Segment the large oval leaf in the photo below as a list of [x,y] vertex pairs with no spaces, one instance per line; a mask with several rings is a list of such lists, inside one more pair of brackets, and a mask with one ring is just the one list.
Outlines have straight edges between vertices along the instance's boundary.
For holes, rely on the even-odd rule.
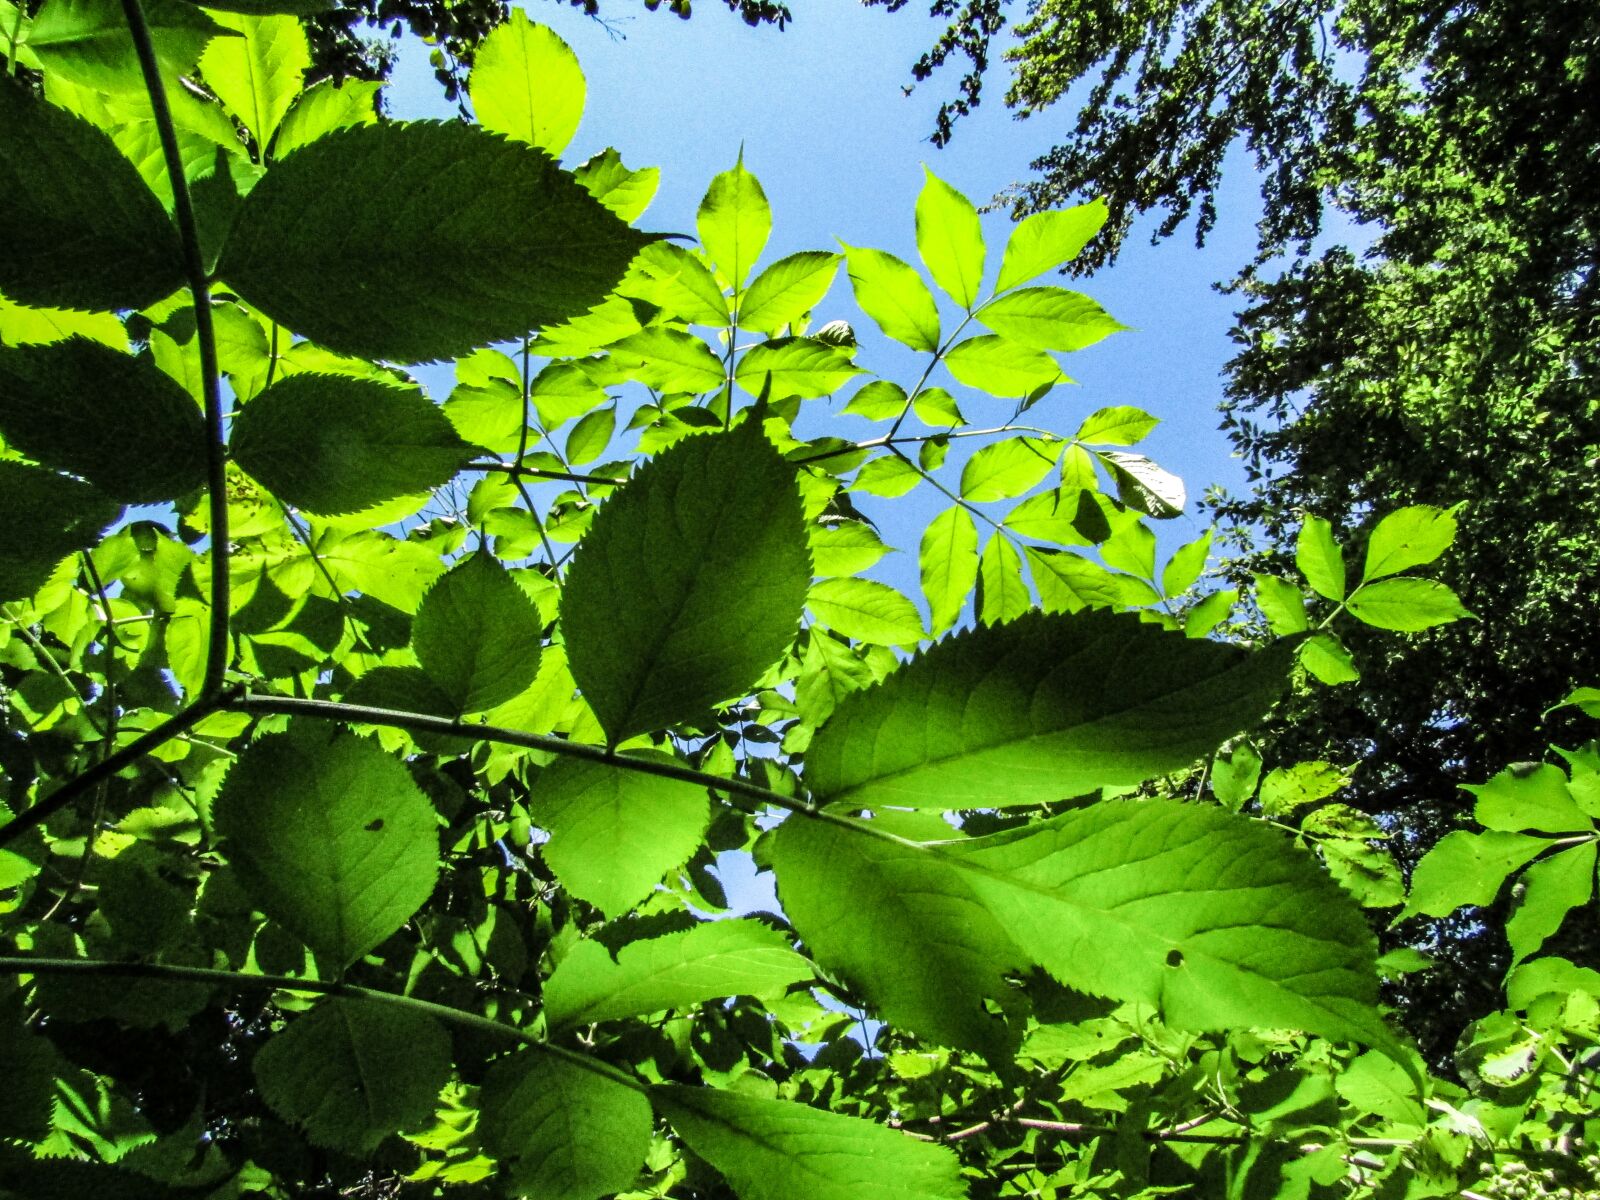
[[0,600],[19,599],[30,595],[45,583],[57,563],[69,553],[92,546],[107,527],[120,516],[122,509],[92,485],[47,469],[13,461],[0,461]]
[[0,429],[11,446],[45,464],[76,473],[116,499],[129,502],[172,500],[205,481],[205,427],[198,407],[181,386],[146,357],[135,357],[82,337],[47,345],[0,349]]
[[540,150],[461,123],[420,122],[345,128],[305,146],[273,167],[245,199],[217,271],[251,304],[295,331],[342,352],[408,362],[445,358],[581,314],[599,302],[619,281],[637,249],[651,239],[616,218]]
[[796,633],[810,575],[810,557],[793,467],[785,463],[755,423],[747,423],[732,431],[686,438],[649,462],[602,507],[573,559],[562,603],[562,622],[573,675],[613,744],[627,737],[703,716],[712,706],[745,693],[782,654]]
[[180,244],[175,227],[136,169],[105,134],[79,118],[27,95],[18,85],[0,79],[0,210],[6,213],[6,235],[0,239],[0,291],[21,304],[97,310],[141,308],[167,296],[184,282]]
[[516,696],[534,681],[540,657],[542,628],[536,607],[499,561],[481,551],[460,562],[436,582],[424,598],[412,622],[412,646],[423,669],[458,713],[484,712]]
[[338,972],[396,931],[429,898],[438,872],[439,849],[436,813],[403,764],[371,741],[324,727],[307,727],[265,737],[251,744],[232,766],[215,803],[214,821],[242,883],[260,910],[308,943],[325,970]]
[[1107,787],[1125,787],[1188,766],[1261,717],[1283,687],[1292,651],[1280,646],[1254,654],[1141,624],[1135,615],[1086,612],[1069,616],[1031,613],[1009,623],[958,633],[906,664],[878,685],[846,698],[818,732],[807,755],[806,780],[814,795],[825,801],[940,809],[989,808],[1057,801]]

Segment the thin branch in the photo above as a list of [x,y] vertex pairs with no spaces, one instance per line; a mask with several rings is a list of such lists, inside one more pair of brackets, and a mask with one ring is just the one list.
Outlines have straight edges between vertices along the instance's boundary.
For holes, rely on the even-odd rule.
[[617,486],[626,480],[616,477],[599,476],[565,471],[557,471],[528,467],[515,463],[506,463],[497,461],[469,462],[462,470],[505,473],[515,477],[529,477],[600,486]]

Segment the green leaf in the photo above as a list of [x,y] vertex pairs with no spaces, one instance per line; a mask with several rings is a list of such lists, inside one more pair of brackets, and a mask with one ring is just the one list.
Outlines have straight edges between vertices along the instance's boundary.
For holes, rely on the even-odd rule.
[[846,250],[847,270],[857,303],[879,326],[885,335],[916,350],[932,352],[938,348],[940,340],[940,322],[935,300],[914,267],[887,252],[842,244]]
[[981,287],[985,261],[985,248],[978,212],[967,197],[937,176],[924,165],[926,180],[916,203],[915,220],[918,252],[933,279],[958,305],[970,310]]
[[1236,813],[1255,793],[1260,779],[1262,762],[1255,750],[1247,743],[1241,743],[1226,753],[1218,753],[1212,763],[1211,780],[1212,790],[1217,802]]
[[[1184,635],[1193,638],[1202,638],[1207,636],[1228,619],[1239,598],[1238,589],[1225,589],[1206,596],[1186,612],[1184,623]],[[1302,652],[1302,662],[1305,656]]]
[[1099,409],[1085,419],[1074,436],[1077,441],[1113,445],[1132,445],[1141,440],[1159,424],[1159,419],[1134,406],[1114,406]]
[[986,545],[980,563],[980,584],[977,609],[979,620],[988,626],[1012,620],[1028,611],[1031,598],[1022,574],[1022,563],[1017,551],[1006,537],[997,533]]
[[1082,293],[1055,287],[1036,287],[1022,289],[996,298],[979,310],[977,317],[989,328],[1019,344],[1039,350],[1076,351],[1094,344],[1110,334],[1128,328],[1113,318],[1095,301]]
[[1118,580],[1126,577],[1115,575],[1099,564],[1077,554],[1028,546],[1025,551],[1038,587],[1041,606],[1046,613],[1076,613],[1087,607],[1113,607],[1122,604]]
[[80,336],[47,345],[0,349],[0,430],[11,447],[49,466],[79,474],[114,499],[138,503],[173,499],[205,483],[205,430],[199,409],[183,389],[147,357],[134,357]]
[[1262,783],[1259,797],[1263,812],[1269,816],[1286,815],[1298,807],[1330,797],[1350,783],[1350,774],[1328,762],[1312,760],[1272,770]]
[[607,394],[591,380],[575,362],[551,362],[540,370],[531,383],[529,395],[545,428],[552,431],[574,417],[580,416],[606,402]]
[[627,1189],[639,1175],[650,1143],[653,1122],[650,1104],[643,1093],[601,1073],[601,1067],[589,1070],[548,1050],[530,1047],[492,1063],[483,1082],[478,1133],[484,1149],[500,1163],[512,1191],[546,1200],[592,1200]]
[[985,1011],[983,1001],[1015,995],[1005,976],[1023,971],[1029,963],[951,865],[917,847],[874,839],[831,824],[796,818],[785,821],[772,841],[771,855],[783,908],[815,960],[861,993],[890,1024],[935,1043],[1002,1057],[1017,1040],[1004,1023]]
[[334,997],[321,1000],[310,1012],[294,1018],[256,1053],[252,1068],[263,1099],[282,1118],[303,1128],[312,1143],[349,1154],[371,1154],[386,1136],[426,1119],[450,1074],[452,1054],[449,1035],[432,1018],[392,1004]]
[[944,388],[935,386],[922,388],[912,403],[919,420],[933,428],[950,428],[964,424],[965,420],[954,397]]
[[700,241],[706,252],[736,293],[741,291],[771,232],[771,211],[765,193],[756,177],[744,168],[742,150],[733,168],[714,177],[698,208],[696,221]]
[[396,497],[424,492],[447,483],[472,457],[473,447],[462,441],[445,414],[418,390],[354,377],[305,373],[284,377],[242,407],[233,423],[231,450],[239,465],[283,502],[323,515],[350,513]]
[[1462,604],[1450,588],[1440,582],[1406,577],[1386,580],[1360,586],[1347,600],[1347,609],[1365,624],[1378,628],[1402,632],[1414,632],[1474,616]]
[[542,993],[545,1015],[553,1027],[574,1026],[671,1010],[685,1010],[706,1001],[733,996],[751,996],[762,999],[779,997],[792,985],[813,977],[811,964],[792,949],[784,935],[757,920],[735,919],[702,923],[690,929],[626,944],[613,956],[597,942],[585,939],[572,947],[546,982]]
[[746,423],[729,432],[687,437],[645,465],[603,505],[574,556],[563,596],[562,621],[572,672],[613,745],[630,736],[702,716],[712,705],[742,695],[784,653],[795,635],[812,574],[794,469],[784,462],[756,424]]
[[1094,451],[1095,455],[1109,470],[1117,487],[1118,497],[1125,505],[1157,519],[1171,519],[1181,515],[1186,501],[1186,490],[1180,478],[1162,469],[1145,456],[1117,451]]
[[1058,441],[1029,437],[1012,437],[985,446],[972,455],[963,468],[960,486],[961,497],[971,501],[981,502],[1009,499],[1020,496],[1041,482],[1057,464],[1063,444]]
[[[611,918],[622,915],[647,898],[668,871],[683,864],[694,853],[709,820],[709,800],[704,786],[564,756],[540,773],[531,794],[533,820],[551,833],[542,856],[568,891],[598,907]],[[667,755],[655,755],[655,761],[672,762]]]
[[274,159],[281,159],[295,150],[337,130],[356,125],[368,125],[376,122],[378,97],[382,84],[378,81],[350,80],[339,81],[323,80],[304,91],[294,102],[279,124],[271,145]]
[[302,88],[302,80],[312,61],[308,40],[299,20],[292,16],[231,16],[223,21],[240,35],[214,38],[199,62],[207,85],[250,133],[259,147],[267,147]]
[[1453,543],[1457,528],[1455,515],[1459,506],[1447,509],[1424,505],[1415,505],[1398,509],[1383,518],[1369,536],[1362,578],[1364,583],[1434,561]]
[[881,539],[872,526],[862,521],[839,520],[829,524],[813,526],[809,538],[815,573],[819,577],[852,575],[869,568],[891,550]]
[[1406,908],[1397,920],[1420,914],[1438,917],[1446,916],[1465,905],[1485,906],[1493,902],[1507,876],[1522,867],[1550,845],[1547,839],[1522,834],[1494,831],[1479,834],[1458,830],[1445,835],[1419,862],[1413,874]]
[[476,49],[467,87],[477,121],[485,128],[558,156],[571,140],[582,118],[586,97],[586,84],[579,62],[566,42],[548,27],[530,21],[521,10],[513,9],[505,22],[495,27]]
[[807,754],[806,780],[814,795],[828,801],[943,809],[988,808],[1054,802],[1105,787],[1127,787],[1188,766],[1261,717],[1283,687],[1290,652],[1276,647],[1255,654],[1161,630],[1130,615],[1087,612],[1071,616],[1028,615],[1010,623],[958,633],[911,660],[874,687],[844,699],[814,739]]
[[122,508],[90,484],[43,468],[0,459],[0,600],[23,599],[43,586],[60,560],[74,551],[91,547],[121,514]]
[[830,395],[839,390],[847,381],[864,372],[851,363],[848,354],[842,349],[812,338],[793,337],[774,340],[753,347],[740,357],[735,373],[735,381],[750,395],[759,395],[766,386],[769,375],[771,379],[770,401],[775,402],[791,397],[816,398]]
[[1110,212],[1103,201],[1096,200],[1064,210],[1038,213],[1028,216],[1014,227],[1009,238],[996,286],[998,291],[1002,292],[1058,268],[1075,257],[1104,224]]
[[905,596],[890,586],[874,580],[854,578],[821,580],[812,587],[805,603],[826,627],[854,640],[889,646],[915,646],[924,636],[922,620],[914,604]]
[[977,530],[973,517],[962,506],[953,506],[932,520],[922,538],[919,553],[919,565],[922,590],[929,603],[931,632],[936,635],[951,627],[959,617],[977,580],[979,563]]
[[720,328],[730,325],[731,319],[726,297],[712,273],[694,253],[667,242],[658,242],[646,247],[636,258],[624,286],[624,293],[639,297],[662,308],[669,315],[684,322]]
[[307,943],[326,972],[338,973],[400,928],[430,896],[439,869],[438,816],[401,761],[384,752],[376,743],[323,726],[264,736],[249,745],[232,765],[214,804],[214,825],[227,844],[231,865],[259,910]]
[[87,338],[123,352],[128,348],[128,332],[113,313],[86,313],[63,309],[25,307],[13,303],[0,294],[0,341],[11,346],[54,343],[75,336]]
[[1299,587],[1290,581],[1269,575],[1257,574],[1252,577],[1255,584],[1255,598],[1273,634],[1282,637],[1306,631],[1310,628],[1304,597]]
[[1594,893],[1597,855],[1595,841],[1590,841],[1562,851],[1531,865],[1522,877],[1523,891],[1519,902],[1506,920],[1506,935],[1513,952],[1513,962],[1520,962],[1538,951],[1547,939],[1556,933],[1571,910],[1588,903]]
[[1338,1094],[1361,1112],[1376,1114],[1403,1126],[1420,1127],[1427,1123],[1426,1110],[1404,1069],[1390,1059],[1370,1052],[1356,1058],[1335,1076],[1334,1083]]
[[0,240],[0,291],[19,304],[101,311],[144,308],[183,285],[182,256],[176,228],[134,167],[103,132],[63,110],[31,97],[19,85],[0,79],[0,192],[7,206],[6,236]]
[[843,411],[873,421],[897,417],[904,409],[907,398],[905,391],[899,385],[887,380],[874,380],[861,387],[846,405]]
[[1484,828],[1512,832],[1530,830],[1548,833],[1588,832],[1594,823],[1573,798],[1566,775],[1554,764],[1515,764],[1500,772],[1484,785],[1462,785],[1477,798],[1473,815]]
[[959,862],[963,879],[1018,946],[1061,982],[1082,992],[1152,1006],[1163,1021],[1185,1029],[1288,1028],[1375,1045],[1391,1056],[1398,1051],[1376,1010],[1375,942],[1360,911],[1302,850],[1265,825],[1203,806],[1156,799],[1104,802],[1042,822],[980,839],[944,844],[947,856]]
[[1181,547],[1174,552],[1163,571],[1161,581],[1161,589],[1164,595],[1171,597],[1185,592],[1194,585],[1204,571],[1215,530],[1208,530],[1202,537]]
[[706,392],[720,387],[725,381],[725,367],[701,339],[681,331],[660,327],[650,327],[614,343],[609,347],[612,357],[628,365],[630,375],[655,390],[665,392]]
[[1342,549],[1333,536],[1331,523],[1320,517],[1306,516],[1297,539],[1296,564],[1313,591],[1331,601],[1342,602],[1346,595],[1346,570]]
[[616,150],[609,148],[579,166],[574,173],[575,178],[595,199],[625,222],[637,220],[653,199],[659,183],[660,168],[650,167],[633,170],[626,168]]
[[1404,904],[1405,886],[1398,864],[1387,850],[1371,843],[1385,839],[1387,835],[1373,818],[1343,804],[1322,805],[1304,816],[1301,825],[1302,832],[1314,839],[1331,876],[1365,908],[1392,908]]
[[408,362],[445,358],[584,313],[616,286],[638,249],[652,239],[627,227],[541,152],[463,123],[421,122],[352,127],[326,135],[275,165],[245,198],[217,270],[245,299],[272,319],[339,352]]
[[1068,493],[1065,489],[1049,491],[1027,498],[1010,510],[1003,522],[1004,526],[1024,536],[1060,545],[1088,545],[1093,541],[1091,520],[1100,518],[1100,513],[1081,491]]
[[921,483],[923,476],[916,466],[897,454],[885,454],[866,463],[857,474],[852,489],[889,498],[894,498],[906,494]]
[[968,339],[952,347],[942,360],[952,375],[963,384],[1000,398],[1017,398],[1065,379],[1057,364],[1046,354],[1027,348],[995,335],[985,335]]
[[[333,7],[333,0],[205,0],[204,8],[257,16],[281,13],[309,15],[321,12]],[[189,3],[198,3],[198,0],[185,0]]]
[[601,457],[610,443],[615,430],[616,412],[615,407],[606,407],[587,414],[576,423],[566,439],[566,458],[569,466],[577,467],[593,462]]
[[831,287],[841,255],[818,251],[808,251],[790,255],[771,264],[756,277],[744,295],[739,308],[739,324],[742,329],[773,335],[814,308]]
[[541,646],[541,621],[532,602],[496,559],[481,550],[458,563],[431,587],[415,614],[412,627],[412,646],[424,671],[450,701],[456,713],[484,712],[514,697],[531,685],[537,672]]
[[[123,8],[116,0],[48,0],[33,17],[27,44],[49,72],[76,84],[106,92],[143,92],[145,85]],[[208,41],[223,30],[203,12],[178,0],[150,0],[142,5],[158,63],[172,76],[190,74]]]
[[1588,687],[1579,687],[1570,692],[1560,703],[1552,707],[1551,711],[1564,707],[1576,707],[1587,716],[1600,718],[1600,688]]
[[1361,676],[1349,652],[1337,636],[1328,631],[1319,631],[1300,644],[1298,655],[1301,665],[1313,676],[1323,683],[1332,686],[1358,680]]
[[650,1091],[655,1106],[693,1152],[708,1162],[727,1179],[741,1200],[962,1200],[967,1195],[955,1156],[945,1147],[918,1141],[868,1121],[791,1102],[765,1099],[704,1087],[660,1085]]

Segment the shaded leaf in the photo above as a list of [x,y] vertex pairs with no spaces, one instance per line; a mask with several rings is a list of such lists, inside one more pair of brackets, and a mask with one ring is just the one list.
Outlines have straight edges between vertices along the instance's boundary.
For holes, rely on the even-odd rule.
[[91,485],[48,469],[0,459],[0,600],[26,598],[44,584],[62,558],[77,550],[89,548],[98,541],[102,532],[121,516],[122,508]]
[[[107,92],[143,92],[145,85],[122,5],[114,0],[47,0],[33,17],[26,45],[50,72],[77,84]],[[142,5],[157,60],[168,75],[190,74],[208,41],[222,30],[198,8],[175,0],[150,0]]]
[[1171,519],[1181,514],[1186,501],[1186,491],[1181,479],[1161,468],[1145,456],[1117,451],[1096,451],[1095,455],[1109,470],[1117,487],[1118,498],[1128,506],[1158,519]]
[[484,712],[514,697],[531,685],[537,672],[541,646],[541,620],[531,600],[497,560],[481,550],[458,563],[432,586],[417,609],[412,626],[412,644],[420,664],[458,713]]

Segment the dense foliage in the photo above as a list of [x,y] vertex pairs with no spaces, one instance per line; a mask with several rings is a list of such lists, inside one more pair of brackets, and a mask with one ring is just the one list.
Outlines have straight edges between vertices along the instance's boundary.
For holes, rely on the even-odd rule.
[[[1059,358],[1121,328],[1089,296],[1036,282],[1080,255],[1107,218],[1100,203],[1031,216],[991,256],[971,202],[930,173],[912,214],[924,270],[866,246],[763,258],[773,214],[742,159],[710,181],[691,248],[636,228],[657,181],[608,150],[562,167],[585,100],[582,70],[557,36],[516,13],[482,42],[466,90],[477,123],[380,121],[370,82],[314,83],[304,27],[270,0],[234,7],[49,0],[33,18],[11,9],[6,59],[40,86],[0,79],[0,474],[3,730],[0,740],[0,1194],[9,1197],[644,1196],[907,1200],[1010,1195],[1580,1195],[1596,1168],[1600,974],[1547,951],[1569,914],[1594,905],[1600,752],[1593,744],[1477,787],[1473,826],[1439,842],[1405,888],[1380,826],[1340,799],[1348,774],[1320,759],[1266,769],[1240,735],[1281,701],[1350,672],[1346,640],[1368,628],[1398,640],[1469,615],[1428,571],[1458,536],[1454,510],[1417,504],[1388,513],[1357,546],[1315,517],[1301,525],[1292,581],[1262,574],[1251,586],[1274,635],[1246,648],[1209,638],[1241,601],[1235,589],[1176,605],[1206,569],[1210,534],[1158,564],[1151,523],[1183,509],[1182,484],[1134,449],[1157,419],[1132,407],[1099,408],[1057,432]],[[1378,980],[1429,969],[1416,952],[1379,955],[1368,916],[1440,916],[1516,893],[1504,1001],[1458,1047],[1459,1082],[1432,1076],[1378,1003]],[[949,498],[917,547],[924,604],[865,574],[888,553],[869,513],[918,486]],[[781,912],[733,912],[721,878],[743,865],[774,881]],[[879,333],[925,356],[909,388],[863,366]],[[866,321],[810,326],[841,265]],[[449,360],[455,385],[438,404],[406,369]],[[1570,697],[1585,719],[1600,715],[1600,692]]]

